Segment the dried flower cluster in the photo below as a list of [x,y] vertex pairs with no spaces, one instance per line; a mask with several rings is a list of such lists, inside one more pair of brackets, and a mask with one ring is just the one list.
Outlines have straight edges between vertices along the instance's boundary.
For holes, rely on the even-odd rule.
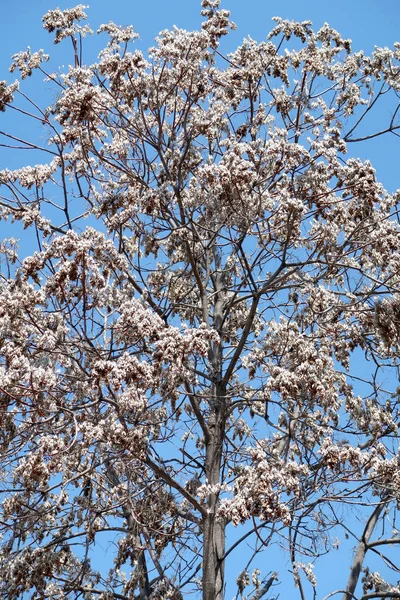
[[[200,31],[162,30],[147,56],[135,48],[135,29],[106,23],[97,32],[109,39],[94,65],[83,63],[82,37],[91,33],[83,7],[48,11],[42,22],[57,43],[72,40],[73,62],[64,74],[47,73],[48,54],[28,50],[14,55],[10,70],[24,78],[40,72],[59,90],[50,107],[31,101],[31,116],[43,124],[47,141],[20,140],[19,145],[34,151],[36,165],[0,171],[0,217],[5,224],[19,221],[37,243],[36,252],[19,252],[14,237],[0,243],[0,597],[6,599],[163,600],[191,595],[208,600],[223,600],[225,592],[224,568],[242,563],[235,576],[238,597],[260,599],[287,577],[287,562],[273,575],[264,567],[278,546],[287,553],[295,594],[317,598],[316,564],[351,533],[357,547],[348,579],[345,570],[337,589],[324,592],[348,600],[400,596],[392,548],[400,542],[395,526],[400,499],[400,458],[398,454],[400,338],[400,195],[386,192],[370,163],[354,157],[355,142],[399,130],[400,48],[376,48],[372,56],[352,52],[351,43],[327,25],[315,32],[310,24],[276,19],[271,33],[260,43],[250,38],[227,57],[220,52],[220,39],[235,27],[218,0],[203,0]],[[28,118],[19,82],[0,82],[0,111],[13,110]],[[374,131],[373,110],[383,101],[387,112],[392,97],[392,116],[384,130]],[[107,569],[98,549],[109,544]],[[384,566],[369,566],[370,549]],[[244,527],[241,545],[231,536]],[[13,147],[13,131],[3,134]]]

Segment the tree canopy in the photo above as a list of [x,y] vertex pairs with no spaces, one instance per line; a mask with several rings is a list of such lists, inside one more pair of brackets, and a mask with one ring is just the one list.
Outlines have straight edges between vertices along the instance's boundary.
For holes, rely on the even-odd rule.
[[[48,11],[42,22],[57,43],[72,43],[72,63],[64,73],[47,71],[48,54],[27,50],[14,55],[10,70],[22,78],[44,75],[57,94],[40,105],[23,92],[23,84],[0,82],[0,110],[16,112],[36,125],[24,139],[3,130],[2,141],[11,151],[33,151],[38,164],[0,171],[0,217],[12,233],[12,223],[20,221],[37,249],[21,257],[14,237],[1,243],[0,330],[0,597],[7,599],[159,600],[190,597],[217,600],[227,597],[225,570],[229,564],[229,585],[238,598],[275,598],[288,572],[299,598],[357,600],[399,598],[396,519],[400,493],[399,449],[400,257],[399,195],[386,192],[369,161],[357,159],[357,142],[399,132],[400,44],[364,55],[327,24],[315,32],[311,24],[275,19],[275,26],[262,43],[247,37],[233,53],[223,55],[219,41],[235,26],[219,0],[203,0],[199,31],[163,30],[146,56],[135,48],[135,29],[107,23],[97,31],[108,39],[95,64],[84,63],[84,38],[91,34],[83,7]],[[349,537],[355,552],[332,590],[321,594],[313,570],[320,557],[339,550]],[[383,104],[389,117],[384,129],[374,130],[374,113]],[[278,547],[285,557],[281,571],[270,571],[269,559]],[[110,546],[100,562],[99,546]]]

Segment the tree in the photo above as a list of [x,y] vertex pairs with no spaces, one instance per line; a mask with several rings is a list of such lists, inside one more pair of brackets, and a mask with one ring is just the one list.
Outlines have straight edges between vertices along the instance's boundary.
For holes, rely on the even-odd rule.
[[[220,50],[221,37],[234,27],[228,11],[219,8],[219,0],[202,0],[202,29],[162,31],[147,56],[131,47],[136,35],[132,27],[102,26],[109,39],[96,64],[83,63],[84,7],[49,11],[42,21],[58,42],[72,41],[73,65],[62,75],[46,73],[47,54],[28,50],[15,55],[10,70],[26,78],[36,69],[59,91],[50,107],[42,107],[12,83],[0,82],[0,107],[40,124],[41,142],[3,132],[5,147],[26,149],[41,157],[38,165],[1,171],[1,219],[21,223],[38,243],[33,255],[19,258],[14,238],[3,241],[0,304],[1,534],[0,589],[2,598],[150,599],[193,597],[222,600],[225,588],[224,565],[241,549],[240,572],[235,573],[237,597],[272,598],[288,568],[272,573],[267,562],[277,547],[285,551],[300,598],[318,597],[313,565],[349,535],[355,551],[349,573],[325,599],[400,598],[394,550],[400,541],[395,522],[400,495],[400,465],[398,452],[400,324],[400,264],[399,195],[386,193],[370,163],[353,157],[354,143],[399,131],[400,49],[377,48],[371,57],[352,52],[350,43],[326,24],[315,33],[310,24],[278,20],[264,43],[248,39],[227,57]],[[393,116],[383,129],[374,131],[374,110],[382,103]],[[107,569],[99,559],[99,546],[109,544]],[[265,552],[265,573],[251,566]]]

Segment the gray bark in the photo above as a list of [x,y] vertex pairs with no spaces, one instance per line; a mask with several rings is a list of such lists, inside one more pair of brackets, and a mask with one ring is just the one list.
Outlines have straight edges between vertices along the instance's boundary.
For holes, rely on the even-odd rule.
[[[223,600],[224,590],[224,563],[223,559],[225,552],[225,520],[216,515],[218,494],[213,493],[208,497],[207,508],[207,514],[204,518],[203,563],[203,600]],[[223,413],[223,406],[217,406],[214,414],[215,422],[210,429],[210,440],[206,447],[206,475],[208,484],[213,485],[220,483],[220,476],[222,453],[222,448],[225,419]]]
[[352,600],[360,577],[362,567],[368,548],[369,541],[377,523],[380,515],[386,504],[384,501],[375,508],[368,521],[355,554],[345,593],[342,598],[342,600]]
[[[208,426],[209,437],[206,443],[205,475],[208,485],[219,485],[221,476],[223,444],[225,431],[226,411],[226,384],[222,380],[222,349],[221,344],[214,344],[209,352],[210,370],[210,375],[213,381],[209,403],[210,411]],[[203,600],[223,600],[224,592],[224,572],[225,534],[226,522],[222,517],[217,516],[218,493],[213,493],[208,497],[207,506],[207,513],[204,518],[203,559]],[[218,252],[215,252],[215,259],[217,270],[215,277],[215,286],[213,326],[220,334],[223,324],[223,312],[224,290],[221,267],[221,258]]]

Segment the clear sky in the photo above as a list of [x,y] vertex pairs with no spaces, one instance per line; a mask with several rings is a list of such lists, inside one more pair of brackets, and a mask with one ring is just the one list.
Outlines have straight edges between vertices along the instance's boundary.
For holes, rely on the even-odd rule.
[[[275,15],[296,20],[312,20],[316,28],[327,22],[345,36],[353,40],[353,49],[358,50],[362,49],[368,54],[376,46],[392,46],[395,41],[400,39],[400,0],[286,0],[223,0],[223,7],[231,10],[231,18],[238,26],[238,30],[234,32],[224,41],[225,51],[233,50],[247,34],[259,41],[264,40],[272,26],[271,17]],[[176,26],[187,29],[199,28],[201,21],[199,0],[92,0],[88,10],[89,22],[95,31],[101,23],[111,21],[121,25],[133,24],[140,36],[139,47],[144,50],[153,43],[154,38],[160,30]],[[41,17],[47,10],[57,8],[66,9],[78,3],[73,0],[2,0],[0,27],[0,80],[14,81],[14,75],[8,72],[11,55],[30,46],[33,52],[42,48],[54,57],[54,64],[61,65],[72,57],[69,47],[54,48],[51,36],[41,28]],[[394,137],[384,137],[354,149],[357,155],[370,159],[384,185],[391,191],[400,187],[399,166],[399,146]],[[327,589],[334,589],[338,576],[344,582],[348,570],[351,548],[342,563],[328,558],[323,575]],[[53,98],[46,98],[46,84],[41,84],[38,77],[27,83],[27,87],[43,97],[42,105],[49,105]],[[10,167],[7,153],[0,152],[0,168]],[[5,129],[8,120],[13,118],[8,112],[0,117],[0,130]],[[5,223],[0,221],[0,238],[10,234]],[[285,592],[281,587],[280,598],[285,599]],[[97,50],[101,47],[98,39],[94,46]],[[88,60],[96,60],[94,51]],[[275,559],[281,559],[278,552]],[[93,43],[88,39],[88,47]]]
[[[367,54],[373,50],[374,45],[390,47],[399,38],[400,6],[399,0],[288,0],[223,0],[222,6],[231,10],[231,17],[238,26],[238,30],[230,34],[224,41],[225,51],[233,50],[248,34],[259,42],[265,38],[272,26],[271,18],[275,15],[294,20],[312,20],[316,28],[327,22],[345,36],[353,40],[353,49],[358,50],[363,49]],[[153,42],[154,38],[160,30],[176,26],[187,29],[200,27],[200,0],[91,0],[88,11],[89,22],[95,31],[101,23],[112,20],[119,25],[133,24],[140,37],[138,44],[144,52]],[[41,28],[41,18],[46,11],[58,7],[65,9],[79,3],[72,0],[19,0],[15,2],[3,0],[0,27],[0,79],[13,80],[13,75],[7,72],[11,55],[31,45],[32,52],[42,48],[54,58],[54,64],[61,65],[71,59],[70,48],[66,45],[55,48],[52,43],[52,37]],[[395,177],[399,161],[394,138],[384,137],[357,147],[357,154],[362,158],[370,158],[381,180],[391,192],[400,187]],[[94,61],[101,44],[101,38],[90,42],[91,52],[86,54],[87,62]],[[28,87],[38,85],[37,77],[34,82],[28,82]],[[4,155],[0,154],[1,163]]]

